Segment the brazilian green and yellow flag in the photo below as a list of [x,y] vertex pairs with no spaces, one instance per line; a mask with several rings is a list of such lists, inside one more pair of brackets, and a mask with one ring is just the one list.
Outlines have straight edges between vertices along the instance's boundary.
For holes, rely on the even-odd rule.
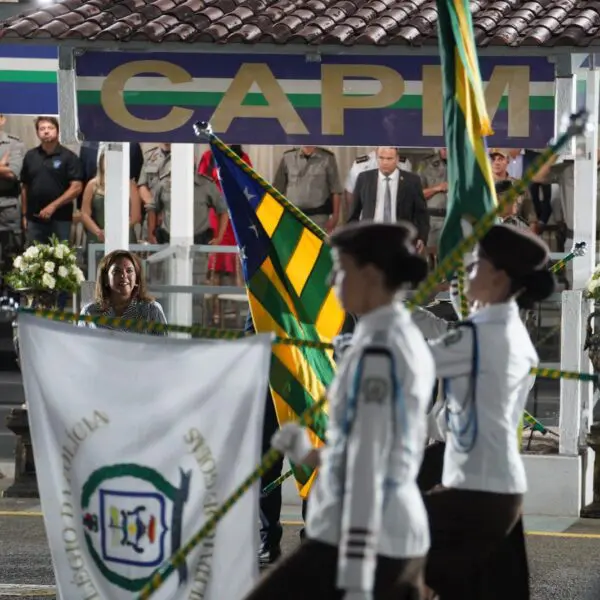
[[[315,226],[309,228],[302,221],[308,220],[289,209],[289,204],[276,193],[271,193],[255,172],[214,137],[211,144],[240,252],[251,313],[256,333],[274,332],[280,338],[293,338],[317,342],[329,342],[340,333],[346,316],[328,282],[332,261],[330,248],[324,241],[324,234]],[[273,347],[270,377],[270,386],[279,424],[294,421],[310,406],[321,398],[334,377],[335,369],[332,351],[276,343]],[[318,447],[324,444],[327,425],[327,410],[318,412],[311,426],[313,445]],[[315,473],[292,465],[300,494],[304,499],[310,490]]]
[[496,205],[496,197],[493,176],[484,137],[493,134],[485,103],[484,93],[475,46],[469,0],[437,0],[438,18],[438,35],[444,85],[444,110],[445,134],[448,156],[448,180],[449,184],[447,216],[441,234],[438,255],[441,262],[463,239],[463,222],[474,224]]

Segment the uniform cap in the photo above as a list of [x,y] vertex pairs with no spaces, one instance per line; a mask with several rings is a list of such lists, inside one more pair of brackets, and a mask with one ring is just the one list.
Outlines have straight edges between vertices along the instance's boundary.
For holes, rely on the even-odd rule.
[[517,288],[524,291],[518,299],[520,305],[527,308],[532,303],[543,300],[553,293],[555,286],[554,275],[546,268],[549,260],[549,248],[542,240],[529,230],[506,224],[493,226],[479,242],[479,255],[488,260],[498,269],[505,271],[514,282]]
[[331,236],[332,246],[351,256],[361,265],[372,264],[383,272],[390,287],[398,288],[405,283],[418,284],[427,276],[427,263],[423,258],[417,255],[414,243],[416,236],[416,229],[408,222],[398,222],[394,224],[373,223],[369,221],[350,224],[340,229]]
[[503,158],[508,158],[509,154],[507,150],[502,148],[492,148],[488,151],[490,156],[499,155],[505,157]]

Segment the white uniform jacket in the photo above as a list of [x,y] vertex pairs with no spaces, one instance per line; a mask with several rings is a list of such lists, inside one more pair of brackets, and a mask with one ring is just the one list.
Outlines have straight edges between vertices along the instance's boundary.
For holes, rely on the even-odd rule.
[[383,307],[364,316],[358,322],[351,345],[345,351],[329,393],[329,424],[327,446],[322,450],[320,471],[308,504],[307,533],[309,538],[340,547],[337,584],[340,589],[371,591],[374,583],[376,555],[399,558],[425,556],[429,547],[428,521],[416,480],[422,459],[426,435],[426,410],[434,383],[434,364],[428,347],[406,308],[399,304]]
[[[539,366],[539,358],[520,316],[516,301],[488,306],[474,313],[459,327],[451,330],[438,340],[430,342],[438,377],[445,379],[446,400],[437,417],[445,420],[440,429],[445,433],[447,442],[442,483],[447,487],[508,494],[525,493],[527,489],[525,472],[518,446],[517,433],[533,378],[530,374],[531,368]],[[429,320],[427,330],[432,331],[437,327],[441,334],[448,323],[424,311],[419,311],[419,320]]]

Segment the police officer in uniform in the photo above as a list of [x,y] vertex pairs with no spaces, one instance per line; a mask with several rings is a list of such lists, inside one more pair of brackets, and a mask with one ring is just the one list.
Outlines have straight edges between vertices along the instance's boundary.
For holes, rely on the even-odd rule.
[[9,270],[11,265],[10,257],[18,252],[21,246],[20,184],[19,179],[25,152],[24,144],[17,137],[7,134],[2,130],[6,122],[5,115],[0,114],[0,267],[2,271]]
[[[166,240],[157,240],[156,235],[157,226],[162,216],[154,211],[149,210],[151,206],[156,203],[156,194],[161,184],[167,185],[170,190],[171,168],[171,144],[167,143],[162,143],[151,148],[144,153],[144,163],[139,177],[138,184],[140,196],[147,213],[147,221],[144,225],[144,229],[147,230],[147,237],[148,241],[152,244],[161,243],[166,243]],[[144,230],[143,237],[146,232]]]
[[[379,167],[377,159],[377,150],[375,149],[368,154],[359,156],[354,161],[348,173],[345,184],[345,194],[344,221],[349,216],[353,201],[353,195],[357,179],[360,173],[369,170],[373,170]],[[409,159],[405,156],[399,156],[398,163],[398,167],[402,170],[412,172],[412,165]]]
[[427,242],[427,247],[437,248],[439,243],[439,237],[445,220],[447,205],[448,175],[447,170],[447,148],[438,148],[434,154],[427,157],[421,162],[418,170],[422,183],[430,217],[430,230]]
[[316,224],[330,234],[339,222],[342,189],[335,155],[330,151],[320,147],[305,146],[286,151],[281,160],[272,185]]

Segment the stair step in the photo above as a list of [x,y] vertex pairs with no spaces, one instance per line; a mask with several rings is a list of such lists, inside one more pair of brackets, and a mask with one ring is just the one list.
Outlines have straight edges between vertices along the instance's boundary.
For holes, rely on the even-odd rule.
[[0,408],[3,406],[19,406],[25,402],[25,395],[22,380],[21,372],[0,371]]

